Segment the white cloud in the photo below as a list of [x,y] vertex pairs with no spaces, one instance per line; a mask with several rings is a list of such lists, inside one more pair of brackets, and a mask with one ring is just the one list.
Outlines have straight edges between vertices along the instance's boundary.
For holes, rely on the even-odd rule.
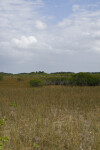
[[73,11],[76,11],[80,9],[80,6],[78,5],[73,5],[72,8]]
[[47,27],[46,23],[43,22],[39,20],[38,19],[35,23],[36,28],[42,30],[46,29]]
[[17,38],[12,39],[13,43],[18,47],[23,48],[27,48],[31,46],[32,45],[37,42],[37,39],[33,36],[25,37],[27,36],[21,36],[21,38],[19,39],[15,39]]

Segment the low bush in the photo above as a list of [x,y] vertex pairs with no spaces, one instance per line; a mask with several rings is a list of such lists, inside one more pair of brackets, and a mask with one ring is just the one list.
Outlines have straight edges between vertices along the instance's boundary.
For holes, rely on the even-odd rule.
[[40,79],[33,79],[29,81],[30,85],[33,86],[43,86],[44,85],[44,81]]
[[0,77],[0,81],[3,80],[3,76],[1,74]]
[[17,81],[23,81],[23,78],[17,78]]
[[70,79],[69,81],[69,77],[46,77],[45,80],[45,84],[48,85],[69,85]]

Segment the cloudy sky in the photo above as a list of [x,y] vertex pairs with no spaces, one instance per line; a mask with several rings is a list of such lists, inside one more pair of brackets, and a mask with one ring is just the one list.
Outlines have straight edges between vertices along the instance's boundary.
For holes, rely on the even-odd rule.
[[84,72],[100,72],[100,0],[0,0],[0,72],[9,72],[13,73],[26,72],[40,71],[51,72],[64,71],[79,72],[83,71]]

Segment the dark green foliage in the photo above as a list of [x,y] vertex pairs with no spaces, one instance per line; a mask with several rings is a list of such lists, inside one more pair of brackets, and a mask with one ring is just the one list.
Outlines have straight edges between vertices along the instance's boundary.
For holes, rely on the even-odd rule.
[[3,76],[1,74],[0,77],[0,81],[3,80]]
[[17,81],[23,81],[23,78],[19,78],[21,77],[17,78]]
[[[35,72],[26,73],[14,74],[9,74],[1,72],[0,75],[0,82],[3,78],[3,76],[6,80],[9,76],[9,78],[16,78],[16,80],[20,82],[21,81],[28,79],[28,80],[34,78],[32,79],[34,80],[30,81],[30,85],[33,86],[50,85],[70,85],[87,86],[93,86],[100,85],[100,72],[87,72],[83,73],[83,72],[78,73],[68,72],[60,72],[50,73],[46,73],[43,71],[37,71]],[[1,84],[3,83],[2,81]]]
[[53,72],[55,73],[51,73],[49,74],[56,75],[71,75],[75,73],[73,72]]
[[31,86],[43,86],[44,85],[44,81],[41,79],[31,79],[33,80],[29,80],[31,81],[29,82]]
[[74,75],[73,75],[71,79],[71,84],[74,85],[87,86],[87,85],[91,86],[95,86],[100,84],[100,78],[94,75],[87,73],[78,73]]
[[100,77],[95,75],[91,75],[91,79],[90,77],[87,83],[89,84],[87,85],[93,86],[100,85]]
[[0,75],[6,76],[10,76],[14,74],[10,73],[8,73],[0,72]]
[[48,85],[68,85],[69,83],[69,77],[46,77],[45,80],[45,84]]

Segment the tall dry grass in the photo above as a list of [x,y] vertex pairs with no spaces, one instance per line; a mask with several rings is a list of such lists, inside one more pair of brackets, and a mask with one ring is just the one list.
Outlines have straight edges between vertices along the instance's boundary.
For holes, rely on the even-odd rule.
[[[0,136],[7,136],[10,138],[9,142],[5,144],[4,150],[62,150],[100,150],[100,87],[77,87],[51,86],[46,87],[36,88],[23,88],[3,87],[5,88],[0,87],[0,119],[6,117],[7,121],[5,125],[0,128]],[[12,102],[16,103],[17,107],[10,106]]]

